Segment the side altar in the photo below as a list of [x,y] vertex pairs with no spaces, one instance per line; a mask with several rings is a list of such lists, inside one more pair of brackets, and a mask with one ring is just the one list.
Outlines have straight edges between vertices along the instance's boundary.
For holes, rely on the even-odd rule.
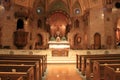
[[57,41],[59,42],[55,41],[50,41],[48,42],[49,46],[49,48],[52,50],[51,54],[52,52],[52,56],[68,56],[70,46],[68,41]]

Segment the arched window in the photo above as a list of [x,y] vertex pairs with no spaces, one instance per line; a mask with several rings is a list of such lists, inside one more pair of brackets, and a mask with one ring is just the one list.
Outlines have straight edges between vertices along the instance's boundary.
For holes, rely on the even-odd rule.
[[42,28],[42,22],[39,18],[37,24],[38,24],[38,28]]
[[101,47],[101,35],[99,33],[95,33],[94,38],[94,48],[96,49],[100,49]]
[[24,29],[24,21],[22,19],[18,19],[17,22],[17,30],[22,29]]
[[38,41],[38,45],[40,45],[40,46],[43,44],[42,41],[43,43],[42,39],[42,35],[40,34],[37,35]]
[[116,8],[120,9],[120,2],[116,2],[115,5]]
[[79,26],[79,21],[80,20],[76,19],[74,24],[75,28],[78,28]]

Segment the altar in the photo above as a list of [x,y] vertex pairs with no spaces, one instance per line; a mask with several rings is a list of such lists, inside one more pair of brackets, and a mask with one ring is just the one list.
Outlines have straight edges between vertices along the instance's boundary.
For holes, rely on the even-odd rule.
[[54,41],[50,41],[48,42],[50,50],[52,47],[52,49],[56,49],[59,48],[57,49],[68,48],[69,50],[70,46],[68,41],[58,41],[60,42]]
[[68,41],[58,41],[60,42],[54,41],[50,41],[48,42],[49,46],[49,48],[52,50],[51,54],[52,52],[52,56],[68,56],[70,46]]

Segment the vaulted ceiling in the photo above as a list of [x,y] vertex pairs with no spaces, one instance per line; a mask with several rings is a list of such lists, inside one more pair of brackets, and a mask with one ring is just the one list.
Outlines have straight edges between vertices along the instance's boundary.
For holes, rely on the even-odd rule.
[[71,16],[78,16],[85,15],[83,14],[87,12],[91,9],[97,7],[99,8],[100,6],[100,8],[105,7],[106,4],[110,4],[116,2],[114,1],[118,1],[120,2],[119,0],[0,0],[0,4],[1,2],[2,1],[6,9],[8,8],[9,9],[11,5],[15,8],[16,11],[14,12],[18,12],[20,13],[22,12],[27,14],[30,13],[32,13],[28,15],[33,16],[33,14],[35,19],[35,15],[36,17],[38,13],[40,17],[40,15],[43,16],[50,16],[48,15],[52,14],[57,11],[62,11],[65,15],[73,17]]
[[48,11],[48,12],[60,9],[67,12],[67,13],[71,13],[74,7],[75,8],[80,8],[80,9],[82,13],[87,10],[93,7],[100,6],[104,5],[103,4],[103,2],[101,2],[106,0],[12,0],[12,2],[18,5],[20,5],[26,7],[32,8],[41,7],[46,11]]

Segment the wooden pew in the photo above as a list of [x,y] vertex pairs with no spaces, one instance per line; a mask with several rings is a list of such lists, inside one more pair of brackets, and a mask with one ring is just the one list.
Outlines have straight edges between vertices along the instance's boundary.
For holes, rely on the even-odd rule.
[[81,55],[76,54],[76,67],[80,72],[81,70],[81,64],[80,66],[81,62]]
[[11,65],[9,64],[14,65],[35,65],[34,68],[34,74],[35,80],[40,80],[39,77],[40,73],[39,72],[39,62],[37,61],[32,61],[18,60],[0,60],[0,64],[6,64]]
[[25,55],[27,54],[23,55],[14,55],[4,54],[0,54],[0,59],[3,60],[1,59],[14,60],[27,60],[34,61],[32,60],[39,61],[39,65],[40,71],[39,70],[40,76],[40,80],[42,79],[42,76],[44,76],[44,73],[47,67],[47,55]]
[[[14,65],[8,64],[10,65],[6,64],[0,64],[0,74],[1,72],[0,77],[2,78],[6,75],[4,73],[10,74],[11,73],[16,73],[17,75],[17,72],[22,73],[24,73],[24,76],[26,73],[26,77],[23,77],[27,80],[35,80],[34,77],[34,67],[33,69],[34,65]],[[8,76],[7,78],[9,78]],[[21,74],[20,73],[20,75],[21,75]],[[2,75],[3,75],[3,76],[2,77]]]
[[105,65],[109,65],[107,66],[118,64],[116,65],[120,64],[120,60],[97,60],[93,62],[93,80],[104,80],[104,69]]
[[[23,76],[21,76],[17,79],[15,80],[24,80]],[[13,79],[12,78],[12,80],[13,80]]]
[[76,54],[76,67],[80,72],[81,70],[81,66],[82,56],[91,56],[89,55],[80,55]]
[[76,67],[80,72],[81,70],[81,63],[84,63],[82,64],[86,63],[86,58],[93,57],[106,57],[104,56],[108,57],[106,56],[113,57],[111,56],[118,57],[119,56],[120,58],[120,54],[95,54],[89,55],[85,54],[87,55],[82,55],[76,54]]
[[81,67],[81,69],[80,69],[82,74],[85,75],[86,63],[86,59],[89,58],[94,58],[107,57],[120,57],[120,54],[102,54],[98,55],[82,55],[80,59],[82,60],[80,62],[82,63],[78,65],[82,66]]
[[86,68],[85,72],[86,78],[87,80],[91,80],[91,79],[93,76],[93,62],[96,60],[120,60],[120,57],[102,57],[98,58],[87,58],[86,61]]
[[107,66],[104,67],[104,80],[120,80],[120,63],[119,65]]
[[0,72],[0,80],[30,80],[28,79],[26,78],[28,77],[26,72]]

